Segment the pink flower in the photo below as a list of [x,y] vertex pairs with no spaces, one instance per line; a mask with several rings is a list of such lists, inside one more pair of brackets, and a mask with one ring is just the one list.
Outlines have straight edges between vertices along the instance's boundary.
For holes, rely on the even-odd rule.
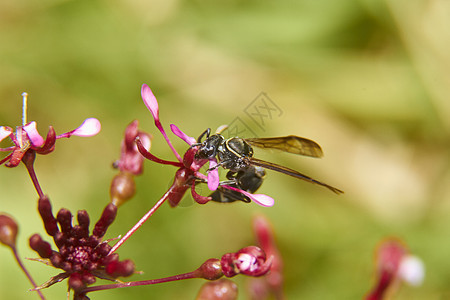
[[0,142],[9,136],[14,145],[6,148],[0,148],[0,151],[5,152],[11,152],[0,161],[0,165],[5,163],[5,166],[10,167],[16,167],[27,152],[32,152],[40,154],[48,154],[54,150],[56,140],[62,138],[68,138],[73,135],[86,137],[96,135],[101,129],[101,124],[96,118],[88,118],[76,129],[57,136],[52,126],[50,126],[45,140],[38,132],[36,126],[36,122],[33,121],[24,125],[16,127],[16,131],[14,133],[13,129],[7,126],[0,126]]
[[[136,142],[140,153],[146,158],[157,163],[178,167],[172,186],[169,189],[165,196],[171,206],[174,207],[178,205],[187,190],[190,189],[194,200],[200,204],[204,204],[210,201],[211,197],[202,196],[195,191],[195,185],[201,182],[207,182],[210,189],[217,189],[219,182],[219,178],[217,169],[205,175],[198,170],[209,160],[198,160],[194,158],[198,148],[196,147],[190,147],[186,152],[182,158],[173,146],[162,125],[159,118],[159,106],[156,98],[148,86],[144,84],[141,90],[142,99],[154,118],[155,125],[163,136],[177,159],[177,161],[170,161],[159,158],[150,153],[139,138]],[[187,135],[175,125],[170,124],[171,132],[191,146],[196,143],[196,139]],[[210,162],[210,166],[217,162],[214,158]]]
[[[159,106],[156,98],[148,86],[144,84],[141,90],[142,99],[154,118],[155,124],[164,137],[178,161],[169,161],[158,158],[151,154],[142,144],[139,140],[137,142],[138,148],[142,155],[148,159],[161,164],[172,165],[178,167],[173,184],[166,194],[171,206],[177,206],[186,191],[190,188],[192,196],[196,202],[203,204],[212,200],[211,196],[202,196],[195,192],[195,185],[201,182],[206,182],[211,191],[216,191],[220,183],[217,165],[217,161],[215,157],[209,159],[209,170],[206,176],[198,171],[208,160],[204,159],[197,159],[195,156],[198,150],[197,142],[195,138],[189,136],[182,131],[174,124],[170,125],[171,131],[178,137],[191,146],[187,151],[182,158],[174,148],[161,123],[159,117]],[[222,187],[242,194],[262,206],[270,207],[274,205],[274,199],[264,194],[253,194],[235,187],[224,185]]]
[[383,241],[378,247],[376,251],[375,264],[376,262],[376,282],[375,286],[370,293],[366,296],[365,300],[379,300],[383,299],[388,289],[391,288],[398,287],[399,283],[403,281],[411,285],[420,285],[424,277],[424,266],[421,260],[415,256],[411,255],[404,244],[397,239],[393,238],[390,238]]
[[249,246],[242,249],[235,253],[228,253],[222,256],[221,261],[222,271],[226,277],[232,277],[240,273],[246,275],[256,277],[265,275],[270,269],[273,261],[273,256],[270,256],[267,260],[265,252],[259,248],[255,246]]
[[146,149],[149,149],[151,146],[151,142],[152,136],[149,134],[138,130],[138,122],[139,121],[135,120],[128,125],[125,131],[125,135],[122,141],[121,146],[121,155],[119,160],[114,164],[121,172],[125,172],[130,173],[134,175],[141,175],[143,168],[143,162],[144,158],[139,152],[137,146],[135,142],[136,138],[139,138]]
[[252,299],[265,299],[269,298],[269,294],[273,294],[275,299],[284,299],[283,286],[283,275],[282,271],[283,267],[283,262],[274,239],[274,235],[272,227],[268,220],[263,216],[261,215],[254,218],[253,223],[253,228],[258,241],[259,246],[261,247],[268,256],[273,256],[273,262],[269,273],[263,277],[255,279],[250,283],[250,291],[253,295]]

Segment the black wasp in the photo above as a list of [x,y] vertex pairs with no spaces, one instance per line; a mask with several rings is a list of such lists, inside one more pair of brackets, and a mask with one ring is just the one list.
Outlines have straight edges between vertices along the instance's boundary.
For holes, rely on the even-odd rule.
[[[210,159],[217,156],[219,162],[216,168],[220,166],[231,171],[227,173],[227,181],[220,184],[229,184],[252,193],[256,191],[262,183],[265,173],[263,168],[280,172],[305,181],[323,186],[338,194],[344,193],[341,190],[312,178],[292,169],[273,163],[261,160],[253,157],[253,146],[266,149],[276,149],[290,153],[318,158],[324,156],[321,147],[315,142],[311,140],[293,135],[281,137],[265,138],[247,138],[245,139],[237,137],[226,139],[219,133],[210,135],[211,131],[209,127],[199,137],[196,144],[191,146],[200,146],[196,154],[196,159]],[[212,194],[213,200],[221,202],[231,202],[237,200],[241,200],[245,202],[251,201],[245,196],[232,190],[220,189]],[[206,135],[206,140],[201,141]]]

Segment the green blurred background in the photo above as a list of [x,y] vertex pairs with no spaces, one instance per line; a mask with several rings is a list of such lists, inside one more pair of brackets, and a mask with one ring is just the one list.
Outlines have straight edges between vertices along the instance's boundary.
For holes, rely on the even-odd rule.
[[[55,213],[61,206],[72,210],[87,209],[94,223],[108,200],[109,183],[115,173],[110,164],[119,157],[119,146],[124,128],[134,119],[139,119],[141,129],[154,134],[152,152],[162,158],[173,158],[140,98],[140,85],[147,82],[159,100],[161,119],[167,130],[170,123],[175,123],[188,134],[196,137],[207,127],[215,128],[239,117],[259,136],[297,135],[314,139],[324,148],[325,157],[319,160],[278,153],[257,153],[258,157],[289,166],[344,190],[345,195],[337,196],[325,189],[269,171],[261,192],[273,196],[277,202],[271,209],[243,203],[198,205],[187,199],[175,210],[165,204],[119,251],[121,258],[132,258],[145,275],[134,275],[131,280],[163,277],[193,270],[205,260],[255,243],[250,222],[256,213],[263,213],[272,221],[285,265],[285,291],[288,299],[361,299],[374,283],[373,252],[380,240],[391,235],[401,238],[426,264],[426,279],[420,288],[401,286],[394,299],[444,299],[450,296],[450,220],[449,132],[450,128],[450,2],[443,0],[414,1],[398,0],[195,1],[91,0],[66,1],[60,0],[0,1],[0,124],[14,126],[21,124],[21,92],[29,92],[28,120],[36,120],[43,135],[50,124],[60,133],[74,129],[87,117],[96,117],[102,121],[103,130],[97,137],[61,140],[51,155],[38,157],[36,167],[43,189],[52,199]],[[36,195],[24,167],[12,169],[2,168],[0,172],[0,210],[12,214],[20,224],[19,250],[22,257],[37,257],[28,247],[27,237],[36,232],[44,233],[36,208]],[[164,194],[176,169],[146,161],[144,175],[137,178],[138,192],[133,200],[120,208],[117,220],[108,232],[108,238],[123,234]],[[193,299],[204,281],[192,280],[159,285],[94,293],[91,299]],[[37,299],[6,247],[0,247],[0,299]],[[257,126],[243,111],[263,91],[283,111],[282,115],[268,120],[263,128]],[[26,262],[37,282],[42,283],[58,271],[35,262]],[[65,299],[68,285],[65,281],[43,292],[49,299]],[[237,276],[241,299],[248,299],[245,291],[248,278]],[[187,145],[174,137],[175,146],[183,153]]]

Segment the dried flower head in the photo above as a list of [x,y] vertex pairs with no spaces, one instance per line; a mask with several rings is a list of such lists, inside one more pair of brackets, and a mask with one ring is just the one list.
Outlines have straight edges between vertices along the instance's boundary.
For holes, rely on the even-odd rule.
[[55,243],[59,250],[57,251],[53,250],[49,243],[43,240],[39,234],[35,234],[29,239],[30,247],[34,250],[49,264],[64,271],[37,288],[38,289],[46,288],[68,277],[69,289],[75,290],[75,295],[84,288],[96,282],[96,278],[106,279],[114,281],[117,277],[124,277],[129,276],[134,273],[135,268],[134,263],[130,260],[119,261],[119,254],[114,254],[108,255],[111,248],[107,241],[103,241],[102,238],[116,217],[117,207],[111,203],[106,206],[100,218],[95,225],[92,234],[89,234],[89,225],[90,221],[88,213],[84,210],[78,211],[77,217],[78,225],[72,226],[72,215],[70,211],[65,209],[61,209],[55,218],[52,212],[51,204],[47,196],[39,199],[38,208],[46,230],[49,235],[53,237]]

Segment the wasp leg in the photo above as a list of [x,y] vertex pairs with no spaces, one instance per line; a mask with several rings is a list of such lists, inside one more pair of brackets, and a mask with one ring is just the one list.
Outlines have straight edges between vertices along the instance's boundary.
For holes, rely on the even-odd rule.
[[228,171],[226,175],[226,178],[230,180],[236,180],[236,178],[237,172],[232,171]]

